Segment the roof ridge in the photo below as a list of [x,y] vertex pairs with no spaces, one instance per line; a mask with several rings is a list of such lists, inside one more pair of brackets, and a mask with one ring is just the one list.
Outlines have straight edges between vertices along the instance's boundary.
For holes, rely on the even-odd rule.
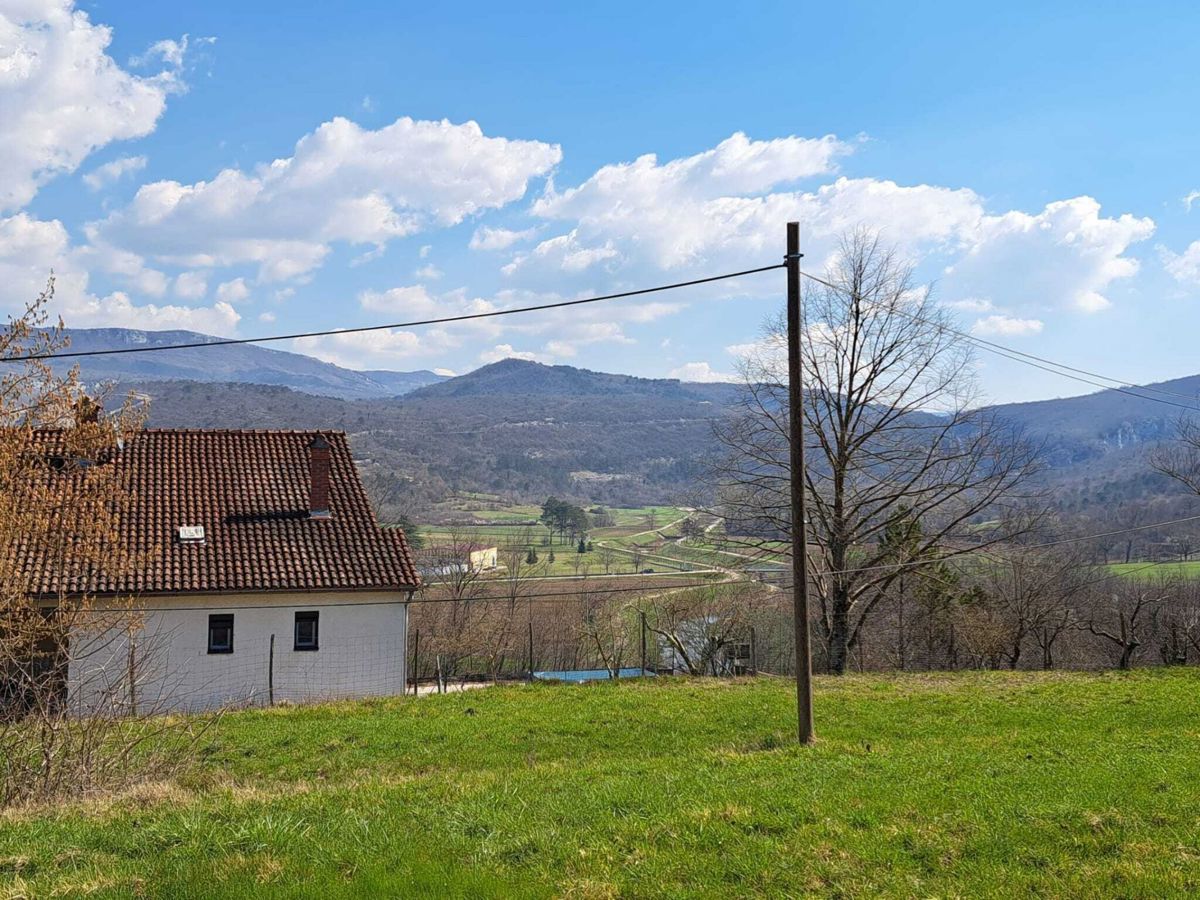
[[345,431],[341,429],[318,428],[308,429],[253,429],[221,428],[183,428],[161,427],[147,427],[134,432],[134,437],[138,434],[216,434],[239,435],[310,435],[314,434],[331,435],[346,435]]

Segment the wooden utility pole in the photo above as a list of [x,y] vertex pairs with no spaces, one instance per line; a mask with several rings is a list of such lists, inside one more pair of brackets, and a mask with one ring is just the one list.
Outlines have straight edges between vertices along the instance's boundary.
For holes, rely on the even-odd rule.
[[812,703],[812,675],[809,624],[805,467],[804,451],[801,346],[802,328],[800,274],[799,227],[798,222],[788,222],[786,236],[788,355],[789,429],[790,456],[792,568],[798,723],[798,738],[801,744],[811,744],[814,739]]

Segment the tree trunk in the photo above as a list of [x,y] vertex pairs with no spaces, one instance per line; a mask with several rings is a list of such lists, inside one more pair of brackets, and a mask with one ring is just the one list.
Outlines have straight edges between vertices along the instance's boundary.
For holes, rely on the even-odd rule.
[[835,596],[832,606],[832,613],[828,639],[828,668],[831,673],[840,675],[845,674],[849,656],[849,650],[850,632],[847,605],[843,599]]

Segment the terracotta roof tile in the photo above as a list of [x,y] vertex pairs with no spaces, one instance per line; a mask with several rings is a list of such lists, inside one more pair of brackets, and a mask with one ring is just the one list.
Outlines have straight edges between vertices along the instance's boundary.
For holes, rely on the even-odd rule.
[[[122,575],[67,576],[66,592],[130,593],[408,589],[420,582],[404,532],[378,525],[352,459],[344,432],[319,432],[331,444],[329,518],[309,517],[309,445],[318,432],[147,429],[137,434],[107,464],[118,466],[128,491],[120,528],[132,551],[147,555],[143,570]],[[52,570],[35,550],[15,548],[35,594],[56,594],[64,573]],[[192,543],[180,541],[177,530],[184,525],[204,526],[205,540]],[[49,446],[57,442],[56,432],[38,432],[36,440]]]

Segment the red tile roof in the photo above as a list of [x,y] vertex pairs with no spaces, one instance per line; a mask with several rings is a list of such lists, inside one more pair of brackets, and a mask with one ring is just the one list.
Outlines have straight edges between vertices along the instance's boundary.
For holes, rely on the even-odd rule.
[[[138,571],[115,575],[65,575],[26,552],[23,563],[32,593],[136,593],[384,590],[414,588],[420,583],[403,530],[379,527],[353,462],[344,432],[319,432],[331,446],[329,518],[309,517],[309,446],[317,432],[148,429],[138,433],[107,463],[118,467],[128,492],[120,518],[122,542],[147,561]],[[178,528],[197,525],[205,528],[203,542],[180,541]],[[39,432],[38,442],[51,446],[59,442],[52,432]]]

